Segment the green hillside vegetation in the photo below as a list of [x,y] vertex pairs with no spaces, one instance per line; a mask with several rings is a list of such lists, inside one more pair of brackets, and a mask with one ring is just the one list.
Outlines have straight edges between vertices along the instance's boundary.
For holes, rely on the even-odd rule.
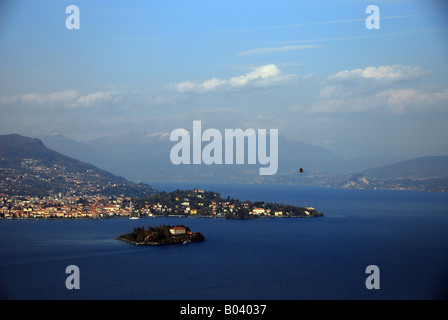
[[171,215],[176,215],[192,217],[209,216],[220,216],[229,219],[256,219],[262,217],[278,216],[301,217],[320,217],[324,214],[310,207],[302,207],[284,204],[272,203],[261,201],[243,201],[229,197],[223,198],[215,192],[196,189],[194,190],[176,190],[172,192],[162,192],[143,198],[133,199],[134,209],[143,213],[148,212],[155,216],[160,215],[168,216]]
[[[142,245],[160,245],[173,244],[193,242],[200,242],[205,240],[204,236],[199,232],[192,232],[189,227],[182,225],[173,226],[169,225],[164,225],[156,227],[152,227],[150,224],[146,229],[143,227],[138,227],[134,228],[132,232],[127,234],[123,234],[116,238],[119,240],[122,240],[133,244]],[[170,231],[173,228],[184,228],[186,233],[173,235]]]
[[156,192],[154,187],[144,184],[137,184],[89,164],[68,157],[49,149],[38,139],[34,139],[14,134],[9,135],[0,135],[0,192],[7,194],[41,196],[61,193],[65,195],[69,194],[102,195],[108,196],[124,194],[128,196],[144,196]]

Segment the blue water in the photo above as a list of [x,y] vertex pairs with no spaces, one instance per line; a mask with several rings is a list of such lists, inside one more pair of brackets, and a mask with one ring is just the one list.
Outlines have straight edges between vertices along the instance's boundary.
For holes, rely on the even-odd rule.
[[[326,215],[321,218],[308,219],[294,218],[273,218],[245,221],[204,218],[145,218],[138,220],[119,218],[103,220],[0,220],[0,297],[6,299],[300,299],[448,299],[448,194],[407,191],[344,190],[297,186],[180,185],[155,185],[161,190],[169,190],[199,187],[242,200],[261,200],[314,207]],[[134,246],[114,239],[117,235],[131,231],[134,226],[149,225],[184,224],[206,236],[206,242],[155,247]],[[380,270],[380,290],[368,290],[364,284],[368,275],[364,272],[368,265],[377,265]],[[80,270],[80,290],[68,290],[65,286],[67,265],[77,265]]]

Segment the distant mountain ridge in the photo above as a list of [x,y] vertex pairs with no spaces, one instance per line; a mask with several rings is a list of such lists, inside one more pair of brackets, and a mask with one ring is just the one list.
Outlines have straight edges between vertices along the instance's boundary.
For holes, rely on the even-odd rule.
[[339,187],[347,188],[370,189],[395,189],[418,190],[442,192],[448,192],[448,156],[429,156],[425,157],[421,157],[395,163],[390,165],[373,168],[352,176],[346,181],[340,184]]
[[287,139],[279,135],[279,160],[278,174],[274,176],[260,176],[258,172],[259,164],[253,165],[173,165],[170,160],[170,150],[176,144],[169,139],[170,133],[162,132],[149,134],[138,132],[130,132],[121,135],[104,137],[84,142],[79,142],[59,134],[41,137],[45,143],[53,149],[77,159],[88,162],[131,180],[151,183],[158,182],[213,182],[236,183],[294,183],[298,182],[296,174],[299,168],[304,168],[306,176],[337,174],[353,174],[378,165],[393,163],[393,159],[360,159],[350,160],[344,159],[323,148],[302,142]]
[[379,179],[394,178],[419,178],[442,177],[448,177],[448,155],[446,156],[435,156],[421,157],[399,162],[390,165],[369,169],[361,173],[367,177]]
[[66,156],[46,147],[41,140],[22,136],[17,134],[0,135],[0,192],[10,194],[33,195],[45,195],[61,193],[66,194],[91,194],[114,195],[125,194],[129,196],[139,196],[151,194],[156,192],[155,188],[146,184],[137,184],[87,163]]
[[[448,156],[422,157],[368,169],[370,162],[362,162],[356,164],[357,160],[345,160],[324,149],[301,142],[288,140],[279,136],[279,169],[277,174],[272,176],[259,176],[258,171],[259,165],[174,165],[170,162],[169,154],[174,142],[169,141],[169,133],[155,133],[153,134],[129,134],[118,137],[107,137],[85,142],[79,142],[60,135],[45,137],[45,144],[40,140],[14,135],[0,136],[0,191],[19,194],[54,192],[83,192],[88,193],[141,195],[155,192],[154,188],[144,183],[133,183],[120,176],[124,176],[131,181],[156,182],[190,182],[295,184],[364,189],[405,189],[435,191],[448,191]],[[297,173],[297,167],[304,167],[304,173]],[[48,149],[45,145],[57,150],[61,153]],[[96,167],[87,163],[93,163]]]

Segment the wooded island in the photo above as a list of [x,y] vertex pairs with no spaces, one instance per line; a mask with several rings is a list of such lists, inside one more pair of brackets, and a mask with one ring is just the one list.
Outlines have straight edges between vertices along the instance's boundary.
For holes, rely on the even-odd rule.
[[116,239],[121,240],[138,245],[154,245],[177,244],[182,243],[184,244],[192,242],[200,242],[205,240],[204,236],[199,232],[192,232],[189,227],[182,225],[173,226],[169,225],[165,225],[156,227],[148,226],[147,230],[143,227],[135,227],[132,232],[127,234],[122,234]]

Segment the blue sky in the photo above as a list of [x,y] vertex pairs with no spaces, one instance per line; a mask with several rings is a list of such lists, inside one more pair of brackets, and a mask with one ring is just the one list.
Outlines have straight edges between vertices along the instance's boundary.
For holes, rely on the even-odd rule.
[[[58,132],[79,141],[136,130],[143,132],[170,132],[177,128],[191,129],[193,120],[202,120],[204,128],[250,128],[279,129],[279,135],[324,147],[344,157],[357,157],[394,154],[408,157],[432,154],[448,154],[448,3],[444,1],[353,1],[349,0],[283,1],[218,1],[214,0],[164,1],[75,1],[49,0],[17,1],[3,0],[0,5],[0,134],[17,133],[33,137]],[[76,4],[80,10],[80,30],[69,30],[65,28],[66,6]],[[365,26],[366,6],[376,4],[380,10],[380,30],[368,30]]]

